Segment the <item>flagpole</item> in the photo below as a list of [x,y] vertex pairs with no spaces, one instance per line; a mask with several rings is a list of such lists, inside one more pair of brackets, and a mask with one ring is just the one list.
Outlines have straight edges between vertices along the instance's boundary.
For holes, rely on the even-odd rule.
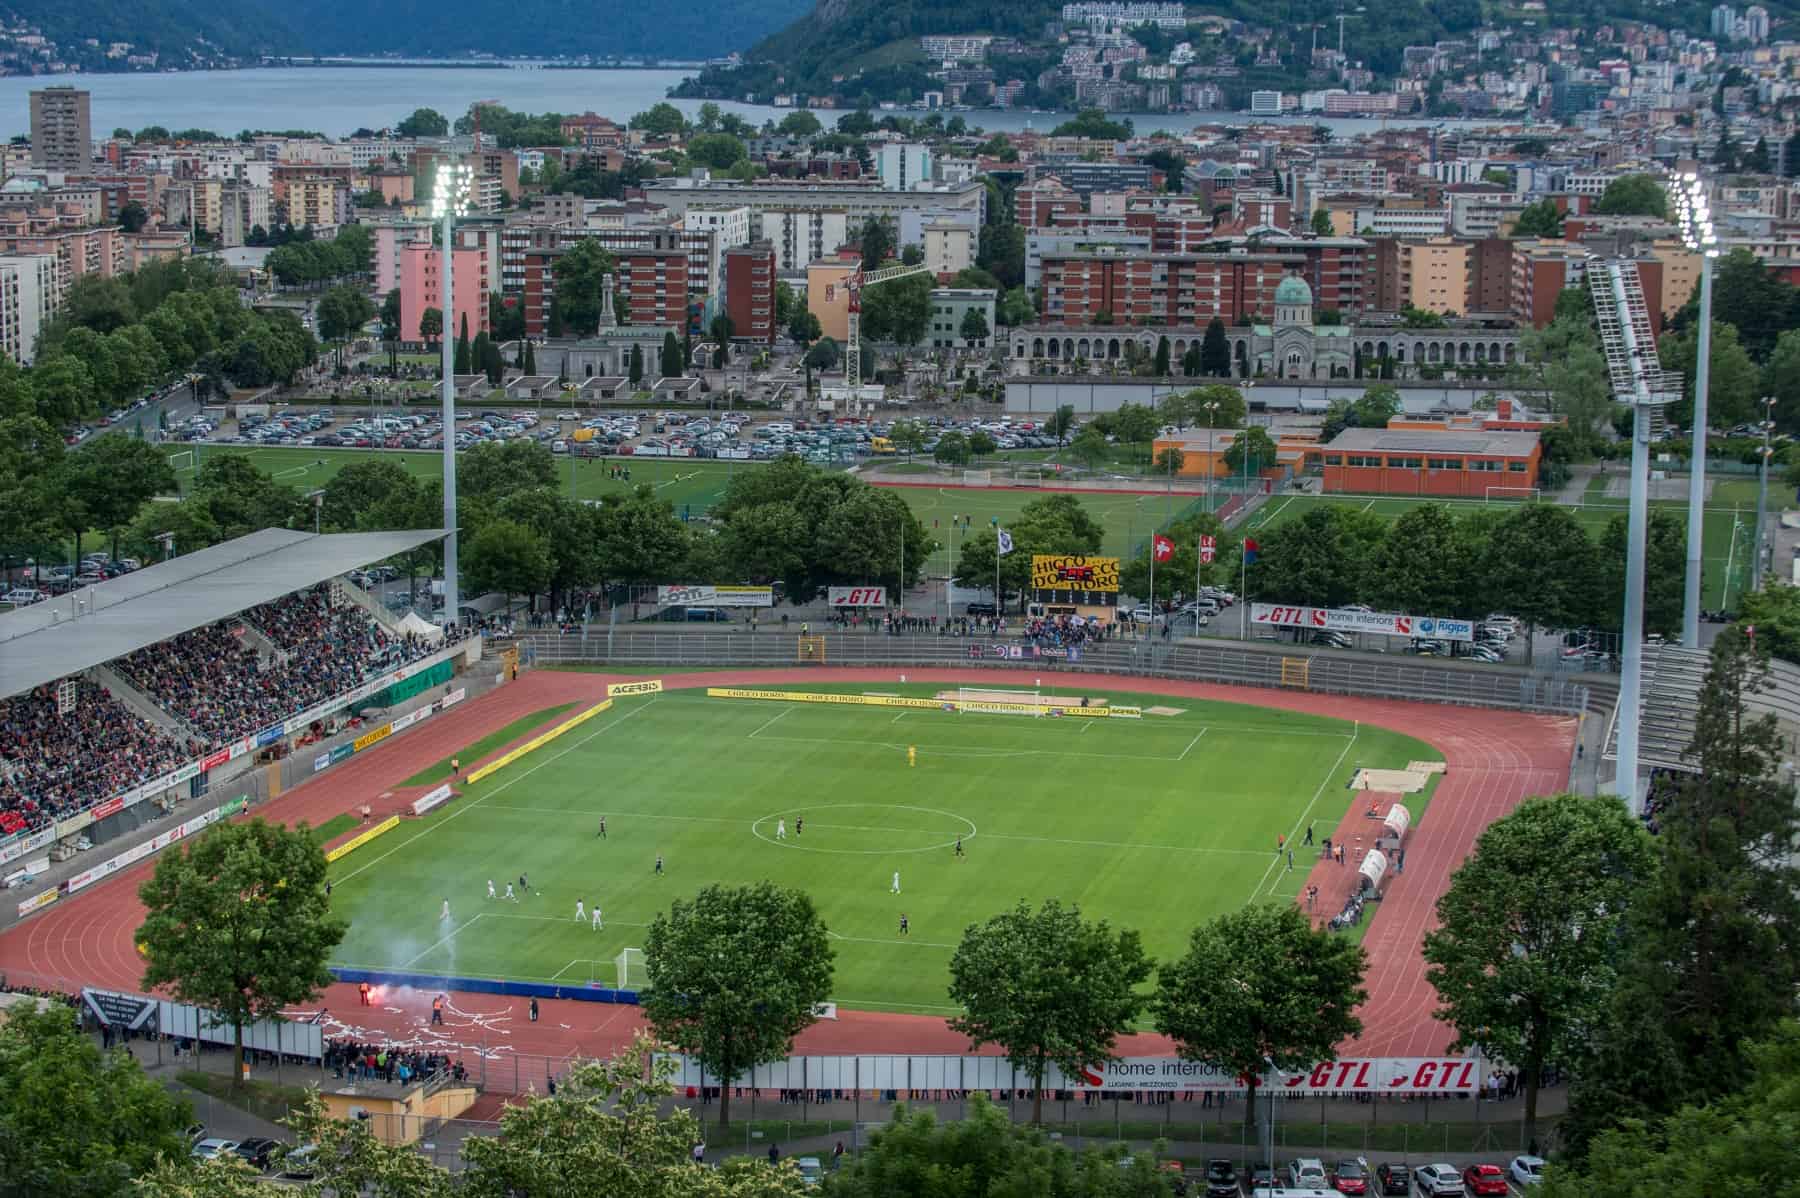
[[1153,635],[1154,631],[1155,602],[1154,571],[1157,554],[1157,546],[1158,534],[1155,533],[1153,524],[1150,559],[1149,586],[1150,591],[1149,604],[1152,615],[1150,626],[1145,633],[1151,637],[1152,650],[1154,643]]
[[1196,587],[1193,597],[1195,608],[1195,633],[1197,638],[1200,634],[1200,609],[1199,602],[1201,591],[1201,585],[1202,567],[1200,542],[1197,533],[1196,550]]

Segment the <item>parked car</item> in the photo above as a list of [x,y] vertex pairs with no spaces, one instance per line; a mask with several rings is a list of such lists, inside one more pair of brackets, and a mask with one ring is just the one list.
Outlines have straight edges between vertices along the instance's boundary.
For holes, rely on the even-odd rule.
[[1409,1165],[1384,1162],[1377,1167],[1375,1174],[1376,1184],[1381,1195],[1408,1195],[1411,1191],[1412,1174]]
[[815,1188],[821,1185],[824,1175],[822,1163],[818,1157],[810,1156],[797,1158],[795,1163],[800,1173],[803,1183],[810,1188]]
[[1543,1177],[1543,1170],[1546,1162],[1543,1158],[1532,1155],[1521,1155],[1513,1158],[1509,1166],[1508,1173],[1511,1180],[1516,1186],[1525,1187],[1541,1184]]
[[1327,1173],[1322,1161],[1317,1158],[1300,1158],[1291,1162],[1288,1170],[1289,1182],[1294,1188],[1309,1189],[1322,1189],[1327,1187],[1328,1183]]
[[209,1160],[234,1151],[238,1142],[227,1139],[209,1137],[200,1140],[192,1146],[190,1155],[197,1160]]
[[1420,1167],[1415,1174],[1415,1181],[1418,1193],[1425,1198],[1464,1198],[1465,1190],[1461,1174],[1453,1164],[1436,1163]]
[[316,1145],[306,1144],[277,1154],[276,1167],[276,1177],[283,1179],[310,1180],[316,1175],[315,1159],[318,1151]]
[[1363,1195],[1368,1193],[1368,1171],[1361,1160],[1339,1160],[1331,1167],[1331,1185],[1337,1192],[1349,1195]]
[[1499,1196],[1503,1198],[1508,1192],[1508,1184],[1506,1174],[1495,1164],[1473,1164],[1466,1167],[1461,1174],[1465,1193],[1483,1198],[1485,1196]]
[[0,596],[0,600],[17,607],[30,605],[46,600],[49,596],[43,591],[34,588],[22,587],[13,589]]
[[235,1154],[260,1172],[267,1171],[277,1153],[283,1146],[281,1141],[264,1137],[252,1137],[239,1142],[234,1149]]
[[1207,1198],[1239,1198],[1240,1192],[1238,1176],[1231,1161],[1221,1158],[1215,1158],[1208,1161],[1205,1180]]

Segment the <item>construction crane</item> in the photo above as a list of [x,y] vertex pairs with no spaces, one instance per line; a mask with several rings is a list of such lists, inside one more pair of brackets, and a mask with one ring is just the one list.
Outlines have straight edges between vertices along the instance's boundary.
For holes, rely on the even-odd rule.
[[923,263],[912,265],[899,265],[867,270],[861,268],[846,278],[843,284],[848,294],[847,336],[844,361],[846,381],[850,388],[850,399],[854,410],[860,405],[861,307],[861,291],[866,288],[927,272],[930,268]]

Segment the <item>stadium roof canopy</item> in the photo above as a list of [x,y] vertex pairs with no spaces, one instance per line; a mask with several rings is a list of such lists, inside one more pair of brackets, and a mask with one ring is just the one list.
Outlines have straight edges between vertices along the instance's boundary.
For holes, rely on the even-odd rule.
[[267,529],[0,615],[0,698],[17,695],[296,591],[341,575],[357,567],[418,548],[446,535],[439,529],[321,535],[284,529]]

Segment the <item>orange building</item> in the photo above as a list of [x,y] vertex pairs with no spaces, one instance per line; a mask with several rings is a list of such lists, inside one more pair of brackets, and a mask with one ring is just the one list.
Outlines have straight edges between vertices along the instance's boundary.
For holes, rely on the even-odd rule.
[[[1218,429],[1210,433],[1204,429],[1183,429],[1176,432],[1156,437],[1153,442],[1152,458],[1167,448],[1178,448],[1182,454],[1182,466],[1175,472],[1178,477],[1222,480],[1232,476],[1232,471],[1224,457],[1242,429]],[[1309,451],[1317,449],[1316,430],[1301,428],[1272,433],[1277,443],[1277,466],[1263,472],[1265,476],[1271,473],[1282,475],[1299,472]]]
[[1391,428],[1377,429],[1347,428],[1328,444],[1314,451],[1322,467],[1323,492],[1485,498],[1504,487],[1508,492],[1538,487],[1541,462],[1541,441],[1536,431],[1496,431],[1485,427]]

